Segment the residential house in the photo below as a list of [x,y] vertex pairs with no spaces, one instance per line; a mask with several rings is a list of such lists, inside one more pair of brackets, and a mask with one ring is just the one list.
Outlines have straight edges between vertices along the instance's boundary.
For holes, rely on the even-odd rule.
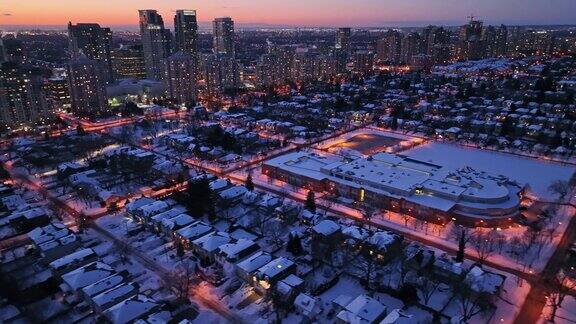
[[242,260],[251,255],[260,249],[260,247],[257,243],[253,241],[248,239],[241,238],[232,242],[220,245],[216,254],[216,260],[221,264],[227,263],[234,264]]
[[90,303],[92,302],[92,298],[123,283],[128,282],[129,273],[126,271],[121,271],[93,283],[81,289],[79,293],[84,299]]
[[440,280],[446,283],[450,283],[462,280],[464,276],[464,270],[462,264],[454,261],[450,256],[444,254],[434,260],[432,267],[433,274]]
[[61,285],[62,289],[67,292],[70,292],[76,295],[81,295],[81,289],[93,283],[115,274],[115,270],[107,264],[97,261],[62,275],[63,286]]
[[121,324],[132,323],[138,319],[156,312],[161,309],[161,305],[154,300],[141,294],[140,294],[124,300],[105,311],[104,315],[110,323]]
[[189,249],[192,247],[191,243],[195,240],[214,231],[213,227],[201,221],[197,221],[187,226],[176,230],[175,234],[176,240],[177,238],[184,248]]
[[91,304],[96,312],[101,313],[105,311],[111,307],[118,304],[123,301],[133,297],[137,295],[139,291],[139,286],[137,283],[129,282],[127,283],[122,283],[110,289],[95,296],[91,300]]
[[72,271],[97,260],[98,258],[97,254],[90,248],[85,248],[87,249],[82,249],[58,259],[55,260],[50,263],[49,266],[55,276],[60,276],[65,273]]
[[258,269],[269,263],[273,258],[268,252],[259,251],[254,254],[246,259],[236,264],[236,272],[239,278],[240,278],[246,282],[254,285],[255,279],[255,275]]
[[401,249],[401,245],[403,237],[397,234],[391,232],[383,231],[377,231],[370,236],[367,241],[368,246],[370,255],[372,255],[378,260],[382,262],[386,261],[392,257],[395,253]]
[[196,239],[191,242],[191,249],[200,257],[206,260],[213,262],[218,251],[219,247],[232,241],[228,233],[224,232],[213,232]]
[[173,236],[177,235],[178,231],[196,222],[195,218],[186,213],[182,213],[175,217],[168,219],[163,219],[160,226],[162,231],[168,236]]
[[322,309],[321,306],[321,301],[318,299],[310,296],[304,293],[300,293],[294,300],[294,304],[296,312],[302,316],[304,323],[310,323],[314,322],[316,318],[320,313]]
[[288,259],[284,257],[279,257],[271,261],[258,269],[254,275],[255,279],[254,281],[256,290],[263,294],[267,294],[271,288],[273,289],[279,281],[287,276],[296,272],[296,265],[293,261]]
[[336,323],[375,323],[379,323],[386,317],[386,307],[373,298],[366,295],[360,295],[348,303],[336,316]]
[[332,253],[341,242],[342,234],[340,225],[333,221],[329,220],[324,220],[312,227],[311,236],[311,245],[312,255],[316,258],[325,260],[331,258]]
[[491,272],[484,270],[481,266],[475,265],[466,275],[464,281],[471,289],[474,294],[486,294],[490,296],[494,299],[499,296],[501,290],[503,285],[506,278],[504,275]]

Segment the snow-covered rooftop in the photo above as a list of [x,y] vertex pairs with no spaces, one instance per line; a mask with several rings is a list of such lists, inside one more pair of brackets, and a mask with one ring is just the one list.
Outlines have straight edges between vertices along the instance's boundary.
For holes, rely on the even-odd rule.
[[293,261],[284,257],[280,257],[271,261],[265,265],[258,269],[258,274],[264,277],[269,278],[274,278],[284,272],[290,267],[294,265]]
[[329,220],[323,220],[314,226],[312,229],[315,232],[322,235],[327,236],[331,235],[339,231],[341,227],[336,222]]
[[328,153],[293,152],[270,160],[264,163],[267,167],[274,167],[301,177],[322,181],[328,181],[352,188],[363,189],[378,195],[404,199],[417,204],[443,211],[451,210],[456,206],[460,206],[464,209],[478,211],[494,209],[511,210],[519,205],[519,192],[523,189],[517,183],[501,175],[494,175],[481,171],[477,171],[469,167],[453,168],[399,155],[387,153],[378,153],[367,158],[358,158],[350,160]]
[[127,323],[146,315],[149,314],[159,307],[159,304],[154,300],[143,295],[140,294],[123,301],[108,309],[104,314],[112,323]]
[[183,238],[190,240],[194,240],[209,233],[213,231],[212,226],[200,221],[199,221],[178,230],[177,235]]
[[346,323],[375,323],[386,313],[386,307],[376,300],[366,295],[359,295],[348,304],[336,317]]
[[74,290],[80,289],[88,285],[110,276],[115,273],[112,267],[104,263],[100,262],[95,262],[85,266],[63,275],[62,279],[68,286]]
[[269,263],[272,259],[271,255],[263,251],[259,251],[254,254],[245,260],[238,263],[237,267],[241,269],[247,273],[251,273],[257,270],[263,266]]

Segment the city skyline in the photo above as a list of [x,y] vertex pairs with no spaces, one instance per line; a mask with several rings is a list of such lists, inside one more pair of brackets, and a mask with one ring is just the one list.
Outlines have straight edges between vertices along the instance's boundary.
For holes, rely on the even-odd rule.
[[[149,0],[119,4],[108,0],[75,2],[70,0],[57,0],[45,3],[35,3],[7,0],[0,7],[0,26],[31,26],[56,27],[63,26],[69,21],[93,22],[119,29],[136,29],[138,22],[137,9],[156,9],[163,16],[173,16],[177,9],[192,9],[198,11],[198,20],[203,26],[217,17],[230,16],[239,24],[252,25],[331,27],[341,26],[364,27],[391,26],[421,26],[429,24],[457,25],[466,20],[468,15],[473,15],[490,24],[500,23],[529,25],[550,24],[569,24],[576,21],[576,2],[569,0],[554,0],[554,5],[540,0],[508,0],[503,3],[493,0],[476,3],[472,1],[446,0],[429,1],[423,0],[411,0],[400,3],[390,0],[379,1],[371,0],[363,0],[349,3],[341,0],[333,1],[324,0],[309,2],[298,0],[287,3],[276,1],[251,0],[240,3],[236,1],[215,0],[207,4],[174,0],[161,3]],[[166,25],[172,28],[172,21],[167,21]],[[322,16],[316,15],[321,10]]]

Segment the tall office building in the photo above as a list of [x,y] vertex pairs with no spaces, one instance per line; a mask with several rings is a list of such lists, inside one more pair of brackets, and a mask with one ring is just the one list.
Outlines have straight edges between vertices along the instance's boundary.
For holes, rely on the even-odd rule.
[[451,58],[450,36],[451,36],[449,31],[442,27],[433,26],[429,26],[423,30],[422,40],[423,42],[423,52],[427,56],[419,56],[418,60],[420,63],[416,65],[425,66],[428,64],[444,64],[449,62]]
[[349,53],[351,49],[351,43],[350,39],[351,35],[351,28],[345,27],[347,28],[340,28],[337,30],[335,47],[336,49],[340,49],[347,53]]
[[442,27],[433,26],[429,26],[424,29],[422,34],[424,50],[425,53],[431,55],[434,51],[434,47],[443,47],[449,45],[450,41],[450,32]]
[[21,64],[25,61],[26,57],[25,56],[23,42],[12,34],[10,34],[3,37],[3,44],[5,57],[5,61],[14,63]]
[[240,81],[238,66],[234,58],[225,54],[212,54],[205,57],[203,64],[204,68],[204,79],[208,93],[215,94],[228,89],[233,89],[239,87]]
[[401,58],[401,62],[408,64],[412,64],[412,60],[413,56],[421,54],[424,52],[423,47],[423,43],[421,35],[415,32],[409,34],[402,39]]
[[493,47],[494,51],[493,52],[495,57],[504,56],[505,56],[507,52],[507,48],[508,30],[507,26],[503,25],[501,25],[496,31],[495,43],[494,43]]
[[63,77],[54,77],[49,79],[45,83],[45,90],[47,99],[54,108],[62,109],[70,106],[70,95],[68,83],[67,78]]
[[269,48],[268,53],[261,55],[256,65],[256,77],[258,84],[266,86],[285,83],[286,81],[290,79],[291,69],[293,57],[293,52],[287,47],[273,46]]
[[176,51],[182,51],[191,55],[193,58],[197,59],[197,54],[198,28],[196,10],[177,10],[174,19],[175,41],[175,45]]
[[365,74],[371,73],[373,68],[374,62],[374,55],[372,52],[364,51],[356,51],[353,55],[352,60],[353,58],[353,63],[354,73]]
[[139,10],[140,26],[140,31],[142,39],[142,43],[147,77],[156,80],[161,80],[164,76],[164,62],[171,52],[171,34],[169,30],[165,28],[163,20],[156,10]]
[[296,52],[292,61],[291,72],[291,77],[293,81],[301,81],[314,80],[318,78],[317,57],[317,53],[312,52],[307,48],[301,48],[296,50]]
[[67,69],[68,77],[68,82],[72,112],[78,116],[94,116],[108,109],[104,83],[101,78],[101,74],[98,68],[98,63],[94,60],[90,60],[85,55],[69,62]]
[[123,46],[112,51],[112,61],[113,71],[116,78],[122,78],[143,79],[147,76],[142,47],[141,45],[134,45],[132,46]]
[[24,68],[13,62],[6,62],[0,66],[0,121],[3,127],[11,127],[24,125],[28,125],[42,121],[50,117],[51,110],[46,99],[43,87],[42,76],[39,70],[31,68]]
[[2,34],[0,32],[0,64],[1,64],[7,61],[6,53],[2,38]]
[[196,72],[197,71],[196,60],[192,55],[183,51],[179,51],[169,57],[166,61],[166,75],[165,79],[167,86],[168,97],[175,103],[180,104],[187,104],[196,101],[197,90],[196,83],[197,79]]
[[552,54],[552,52],[554,45],[554,36],[551,32],[542,30],[532,31],[530,39],[533,39],[533,44],[531,53],[535,55],[548,55]]
[[485,43],[482,37],[483,28],[483,24],[481,21],[471,18],[468,24],[461,26],[460,31],[459,38],[459,50],[458,55],[459,59],[468,60],[476,60],[481,59],[485,57]]
[[376,45],[377,59],[383,62],[388,62],[392,64],[396,64],[400,63],[401,59],[401,55],[402,35],[399,31],[388,31],[383,38],[378,40]]
[[77,59],[83,54],[88,58],[97,61],[101,66],[100,70],[103,74],[103,79],[109,83],[113,81],[113,75],[111,55],[112,33],[109,28],[102,28],[99,24],[91,23],[79,23],[74,26],[70,21],[68,25],[69,44],[69,48],[71,55],[71,59]]
[[316,65],[318,70],[317,75],[318,78],[324,80],[330,80],[338,74],[338,58],[332,54],[326,55],[321,55],[317,57],[317,61]]
[[507,54],[513,56],[518,54],[522,49],[522,42],[524,31],[524,27],[518,26],[513,26],[508,29],[507,40]]
[[213,50],[215,54],[225,54],[233,57],[235,52],[234,45],[234,24],[233,20],[229,17],[223,17],[219,18],[215,18],[213,22]]

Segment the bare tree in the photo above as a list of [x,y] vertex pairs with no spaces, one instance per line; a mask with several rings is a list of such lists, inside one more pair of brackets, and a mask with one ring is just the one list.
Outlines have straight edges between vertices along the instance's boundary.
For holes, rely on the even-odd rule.
[[118,260],[125,264],[129,261],[129,249],[127,244],[125,243],[118,243],[120,244],[115,244],[109,248],[108,252],[110,253],[108,254],[116,255],[118,258]]
[[411,269],[410,269],[408,257],[404,250],[402,252],[397,259],[398,261],[397,266],[398,264],[398,270],[400,275],[399,280],[399,288],[403,286],[406,280],[406,278]]
[[219,199],[216,204],[216,206],[218,209],[220,216],[227,220],[231,220],[232,219],[231,214],[231,210],[233,206],[232,202],[230,200],[226,199]]
[[78,184],[76,188],[77,196],[86,203],[88,203],[89,207],[92,207],[92,196],[91,192],[92,184],[85,182],[83,182]]
[[171,276],[171,285],[179,299],[187,300],[190,289],[194,283],[196,266],[195,262],[192,261],[187,258],[180,260],[180,263],[173,272]]
[[418,278],[417,283],[417,287],[419,290],[421,294],[423,304],[426,305],[429,303],[430,299],[440,284],[440,281],[434,280],[431,278],[427,276],[423,276]]
[[561,270],[551,281],[549,287],[550,291],[547,297],[547,305],[552,309],[549,320],[551,322],[555,322],[556,315],[558,308],[561,308],[565,298],[576,286],[576,270],[572,270],[568,273]]
[[133,143],[134,139],[134,130],[132,125],[127,125],[122,127],[121,131],[119,136],[121,141],[125,143]]
[[558,201],[563,201],[564,199],[567,195],[570,189],[570,184],[566,181],[561,180],[557,180],[555,181],[549,185],[548,189],[549,191],[558,195]]
[[405,213],[401,213],[401,216],[404,221],[404,226],[406,227],[408,226],[408,222],[413,218],[411,216]]
[[477,292],[472,289],[466,282],[456,282],[453,286],[454,297],[458,303],[460,307],[461,322],[465,323],[469,321],[472,317],[482,312],[487,310],[491,305],[490,298],[489,294],[485,292]]
[[325,198],[323,204],[324,211],[323,215],[326,216],[327,216],[328,213],[331,212],[332,209],[335,204],[335,202],[328,197],[323,197]]
[[375,209],[369,206],[365,206],[363,212],[363,216],[364,220],[366,220],[368,227],[368,229],[371,229],[371,221],[375,214]]
[[258,211],[254,211],[252,214],[251,221],[250,220],[251,225],[257,228],[259,232],[259,234],[264,235],[266,230],[266,223],[268,222],[269,218],[262,213]]
[[489,258],[495,251],[495,242],[494,237],[489,234],[490,233],[485,233],[480,231],[471,236],[471,240],[478,258],[480,264],[483,264],[487,258]]
[[373,256],[366,253],[360,253],[359,257],[354,260],[353,266],[357,271],[362,280],[365,287],[368,288],[373,288],[376,278],[376,273],[377,265],[374,260]]
[[272,220],[267,221],[269,222],[264,223],[264,231],[266,236],[269,237],[276,246],[279,247],[284,243],[283,237],[284,229],[283,223],[274,219]]

